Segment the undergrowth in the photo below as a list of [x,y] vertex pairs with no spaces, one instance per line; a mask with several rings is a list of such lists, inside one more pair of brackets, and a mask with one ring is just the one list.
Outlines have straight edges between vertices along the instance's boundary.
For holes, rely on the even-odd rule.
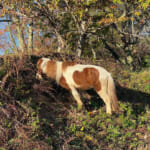
[[127,70],[123,70],[119,75],[118,73],[118,78],[117,76],[119,83],[120,81],[121,85],[135,90],[140,91],[147,93],[150,93],[150,70],[148,69],[144,69],[146,70],[142,70],[138,72],[131,72]]

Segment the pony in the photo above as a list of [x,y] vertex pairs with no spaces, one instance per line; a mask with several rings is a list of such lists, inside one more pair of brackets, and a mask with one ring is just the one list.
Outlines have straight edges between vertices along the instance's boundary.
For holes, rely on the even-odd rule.
[[76,101],[79,108],[82,108],[83,104],[80,98],[80,96],[77,90],[79,89],[86,90],[90,88],[93,88],[104,102],[106,105],[106,113],[111,114],[113,113],[111,112],[117,112],[119,109],[118,99],[117,99],[114,81],[110,73],[107,71],[102,67],[94,65],[88,65],[78,64],[74,62],[68,61],[63,61],[65,62],[59,61],[55,61],[51,60],[48,58],[40,58],[37,63],[37,71],[36,76],[38,79],[42,79],[43,75],[45,75],[50,78],[56,80],[57,84],[58,84],[62,87],[70,91]]

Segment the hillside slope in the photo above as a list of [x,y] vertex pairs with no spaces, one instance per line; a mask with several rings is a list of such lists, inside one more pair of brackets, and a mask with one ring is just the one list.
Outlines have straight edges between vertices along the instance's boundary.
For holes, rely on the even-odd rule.
[[[99,150],[139,149],[146,150],[150,147],[150,112],[149,108],[150,100],[150,87],[148,75],[150,72],[140,74],[127,72],[126,70],[122,70],[122,66],[114,62],[108,62],[100,61],[99,63],[112,73],[116,81],[117,91],[120,103],[121,111],[118,115],[114,115],[110,116],[105,113],[105,106],[93,90],[84,91],[80,91],[82,99],[85,105],[85,109],[79,112],[76,108],[76,104],[69,92],[59,86],[52,80],[47,78],[44,80],[40,81],[35,78],[36,70],[36,63],[40,56],[34,56],[30,57],[24,56],[22,60],[14,56],[6,56],[0,58],[0,82],[1,87],[0,90],[0,150],[31,150],[35,149],[42,150]],[[48,57],[56,60],[67,60],[76,61],[80,63],[91,63],[90,61],[77,59],[75,56],[53,53],[46,57]],[[143,78],[138,78],[142,75]]]

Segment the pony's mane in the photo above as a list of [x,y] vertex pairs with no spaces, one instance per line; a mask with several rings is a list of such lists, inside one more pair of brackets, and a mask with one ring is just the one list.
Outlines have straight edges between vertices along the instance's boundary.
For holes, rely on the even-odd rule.
[[42,67],[44,74],[46,70],[46,68],[47,62],[51,60],[48,58],[42,58],[42,60],[43,60],[41,64],[41,69]]
[[59,81],[62,75],[62,62],[58,61],[56,61],[56,68],[57,66],[56,71],[56,83],[59,84]]

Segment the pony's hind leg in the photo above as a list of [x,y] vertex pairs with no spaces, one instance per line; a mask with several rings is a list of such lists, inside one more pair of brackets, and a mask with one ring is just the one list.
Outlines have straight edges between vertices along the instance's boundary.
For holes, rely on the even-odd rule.
[[77,103],[79,109],[81,109],[83,105],[83,104],[80,98],[79,94],[75,88],[71,88],[71,92],[73,96]]
[[102,90],[101,90],[97,92],[98,94],[103,100],[106,105],[106,113],[111,114],[112,114],[111,102],[108,95],[107,95],[106,91]]

